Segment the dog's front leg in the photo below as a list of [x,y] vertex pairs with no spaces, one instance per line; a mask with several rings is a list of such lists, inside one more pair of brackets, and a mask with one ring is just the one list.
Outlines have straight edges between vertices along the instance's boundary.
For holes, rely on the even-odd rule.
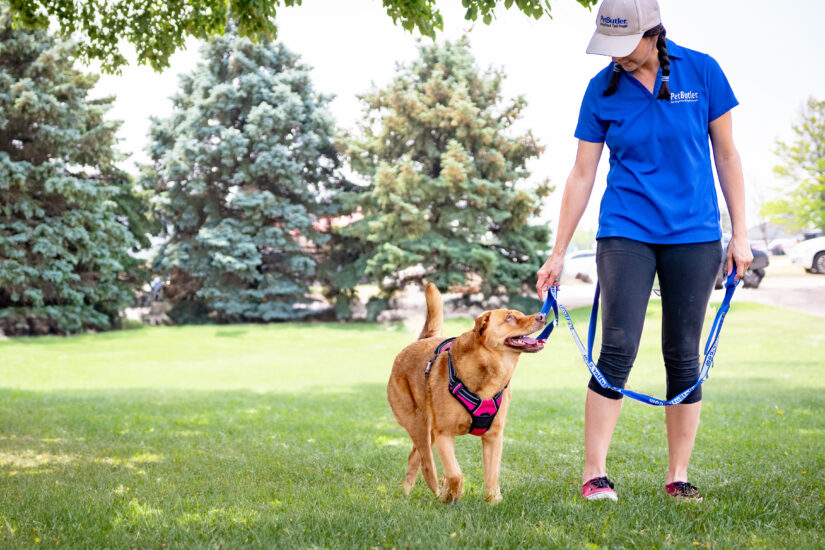
[[495,432],[490,431],[482,435],[483,464],[484,470],[486,501],[494,505],[503,499],[498,484],[498,479],[500,471],[503,443],[503,434],[500,429]]
[[435,440],[435,445],[443,466],[445,475],[445,479],[443,484],[439,489],[438,496],[444,503],[452,503],[460,499],[463,493],[463,474],[455,456],[455,436],[451,434],[441,433],[436,433]]

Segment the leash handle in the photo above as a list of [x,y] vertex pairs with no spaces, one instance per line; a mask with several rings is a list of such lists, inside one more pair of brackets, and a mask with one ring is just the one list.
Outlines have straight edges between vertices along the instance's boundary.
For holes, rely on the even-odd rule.
[[739,283],[735,278],[736,272],[735,266],[725,283],[726,293],[722,303],[716,315],[705,346],[705,355],[699,378],[695,384],[668,401],[663,401],[654,397],[611,385],[598,368],[592,359],[592,349],[594,344],[600,292],[600,288],[597,282],[588,332],[588,344],[586,349],[576,332],[566,307],[560,305],[563,314],[576,344],[589,371],[602,388],[609,389],[641,402],[656,406],[672,406],[680,403],[702,383],[709,377],[709,372],[718,347],[718,341],[723,321],[730,307],[730,303],[734,292]]
[[708,354],[711,346],[711,339],[715,340],[718,339],[718,335],[721,330],[721,326],[725,316],[729,309],[732,297],[735,290],[741,280],[736,281],[736,268],[734,264],[731,274],[727,278],[724,284],[726,291],[725,296],[712,325],[704,352],[706,356]]
[[559,320],[559,306],[557,298],[558,287],[555,285],[544,289],[546,293],[546,297],[541,312],[546,318],[551,308],[554,313],[554,319],[552,323],[548,323],[537,338],[537,341],[546,342],[546,341],[553,330],[558,324]]

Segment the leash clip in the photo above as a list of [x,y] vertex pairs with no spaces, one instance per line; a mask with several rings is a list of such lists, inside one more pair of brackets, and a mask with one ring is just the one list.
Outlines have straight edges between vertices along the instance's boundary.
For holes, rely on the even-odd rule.
[[429,373],[431,369],[431,367],[435,359],[436,358],[431,358],[433,359],[430,359],[425,370],[425,378],[428,378]]

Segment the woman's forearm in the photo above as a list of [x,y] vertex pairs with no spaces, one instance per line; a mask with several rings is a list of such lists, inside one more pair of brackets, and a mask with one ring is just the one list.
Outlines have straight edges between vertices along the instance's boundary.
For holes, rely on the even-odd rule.
[[740,157],[733,141],[732,119],[729,111],[711,122],[709,126],[709,132],[713,148],[714,161],[722,190],[731,220],[733,235],[747,237],[747,226],[745,218],[745,195],[743,171]]
[[544,301],[544,293],[545,289],[558,284],[564,264],[564,256],[577,226],[589,200],[595,178],[598,163],[604,144],[583,141],[580,139],[575,164],[567,179],[563,193],[558,226],[553,251],[538,271],[536,288],[539,299]]
[[593,180],[589,181],[576,174],[575,169],[568,177],[563,194],[560,211],[558,227],[552,254],[558,257],[564,257],[570,242],[587,205],[592,191]]
[[578,224],[589,201],[595,179],[598,164],[604,144],[580,141],[574,166],[565,184],[560,211],[558,227],[554,247],[551,255],[559,258],[564,256]]
[[741,161],[736,149],[723,155],[715,155],[715,162],[720,183],[731,221],[733,235],[747,235],[744,179]]
[[741,278],[745,274],[753,259],[748,239],[745,215],[745,195],[743,171],[740,158],[732,139],[732,124],[730,111],[710,123],[709,128],[710,137],[713,145],[714,160],[721,188],[726,202],[732,225],[732,235],[726,252],[725,269],[726,274],[730,273],[735,266],[737,270],[737,278]]

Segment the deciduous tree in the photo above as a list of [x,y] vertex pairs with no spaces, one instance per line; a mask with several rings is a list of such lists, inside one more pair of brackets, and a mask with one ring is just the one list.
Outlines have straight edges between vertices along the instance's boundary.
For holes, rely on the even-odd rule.
[[802,109],[799,122],[792,126],[796,138],[788,143],[778,140],[776,153],[781,162],[774,169],[775,173],[787,182],[787,187],[781,191],[784,197],[767,203],[763,206],[763,214],[769,216],[773,221],[798,228],[818,228],[825,231],[825,102],[810,98]]
[[[51,19],[55,19],[63,36],[75,35],[80,44],[80,53],[83,57],[99,59],[107,70],[114,70],[127,62],[118,47],[124,39],[135,46],[139,63],[147,63],[157,70],[168,67],[171,54],[182,47],[187,37],[205,38],[223,33],[230,19],[234,20],[241,35],[257,40],[264,38],[275,39],[277,34],[276,13],[280,7],[300,6],[303,0],[267,0],[252,2],[244,0],[41,0],[8,0],[18,22],[31,27],[47,28]],[[395,23],[412,32],[416,29],[423,35],[434,38],[437,30],[443,29],[443,20],[434,0],[382,0],[384,8]],[[499,6],[507,8],[515,7],[527,15],[537,18],[550,14],[550,0],[462,0],[466,19],[476,21],[480,16],[487,25],[491,23]],[[576,0],[585,7],[593,6],[598,0]]]

